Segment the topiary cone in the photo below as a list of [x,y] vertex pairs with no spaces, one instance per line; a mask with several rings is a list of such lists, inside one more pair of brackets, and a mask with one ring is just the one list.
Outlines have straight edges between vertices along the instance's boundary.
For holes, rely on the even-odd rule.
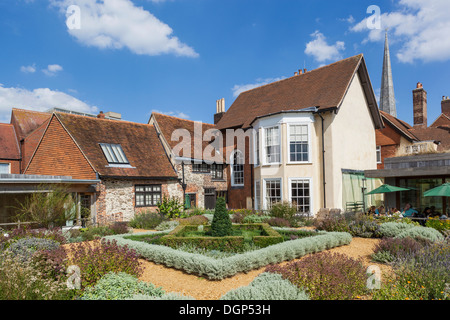
[[212,237],[221,237],[228,236],[232,235],[232,223],[226,208],[225,198],[218,198],[216,204],[214,216],[211,225]]

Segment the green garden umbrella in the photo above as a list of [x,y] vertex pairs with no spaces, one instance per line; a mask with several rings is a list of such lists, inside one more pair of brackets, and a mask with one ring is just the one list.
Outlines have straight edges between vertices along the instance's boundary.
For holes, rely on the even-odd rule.
[[378,194],[394,192],[403,191],[409,191],[410,189],[393,186],[385,184],[373,190],[368,193],[365,194],[367,195]]
[[435,196],[450,197],[450,183],[446,183],[442,185],[424,192],[424,196],[426,197]]
[[[365,195],[380,194],[395,192],[404,191],[409,191],[410,189],[393,186],[386,184],[384,184],[379,187],[373,190]],[[389,208],[386,202],[386,208],[387,212],[389,212]]]

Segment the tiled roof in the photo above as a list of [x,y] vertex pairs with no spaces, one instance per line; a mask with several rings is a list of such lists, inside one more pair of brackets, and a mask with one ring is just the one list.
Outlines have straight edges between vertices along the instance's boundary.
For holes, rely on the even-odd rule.
[[431,127],[448,126],[450,126],[450,117],[443,113],[429,126]]
[[17,139],[15,133],[13,125],[10,124],[0,123],[0,159],[16,160],[20,160],[20,151]]
[[15,127],[17,135],[19,141],[25,138],[29,134],[35,130],[52,117],[50,113],[34,111],[30,110],[19,109],[13,108],[11,115],[11,122]]
[[408,130],[422,141],[436,141],[440,143],[438,147],[438,151],[450,151],[450,126],[438,126],[440,127],[413,128]]
[[[217,125],[219,129],[231,128],[236,127],[249,128],[252,122],[258,117],[285,111],[293,111],[307,108],[316,107],[320,110],[324,110],[339,107],[356,72],[361,71],[359,67],[365,63],[362,54],[361,54],[317,69],[241,93],[221,119]],[[367,78],[362,81],[367,88],[365,88],[366,95],[371,95],[369,89],[370,80],[366,71],[359,74]],[[377,118],[376,123],[381,121],[375,109],[371,112]],[[376,101],[372,103],[372,108],[376,108]],[[372,96],[368,98],[374,100]]]
[[[56,115],[83,153],[98,174],[102,177],[112,177],[143,178],[155,179],[156,178],[178,178],[169,160],[158,137],[155,129],[152,125],[136,123],[125,121],[109,120],[62,113],[57,113]],[[116,167],[109,164],[99,144],[101,143],[114,144],[120,144],[124,152],[130,163],[130,167]]]
[[[174,136],[175,141],[172,141],[172,135],[178,129],[186,130],[190,137],[191,138],[190,145],[186,145],[185,149],[180,150],[182,154],[178,154],[175,156],[179,156],[194,159],[198,159],[200,155],[204,156],[203,152],[206,148],[214,139],[212,136],[210,141],[203,141],[204,136],[207,131],[213,132],[216,127],[214,124],[209,124],[196,121],[188,120],[158,113],[152,113],[152,116],[156,123],[157,128],[159,129],[172,150],[178,146],[178,148],[186,142],[183,139],[175,140],[176,134]],[[186,150],[190,150],[190,155],[185,152]],[[202,143],[194,143],[194,141],[199,141]],[[207,156],[205,160],[211,160]]]
[[381,110],[380,109],[380,113],[382,117],[384,123],[388,122],[395,128],[406,138],[411,141],[419,140],[413,133],[408,130],[412,128],[408,123],[407,123],[393,116],[388,113]]

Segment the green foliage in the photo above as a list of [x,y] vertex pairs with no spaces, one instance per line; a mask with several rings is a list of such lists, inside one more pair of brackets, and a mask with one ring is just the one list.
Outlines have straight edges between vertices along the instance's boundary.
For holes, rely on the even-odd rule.
[[[207,277],[212,280],[219,280],[236,274],[240,272],[246,272],[272,264],[295,259],[311,253],[314,253],[340,246],[349,244],[352,239],[351,235],[347,233],[341,233],[332,232],[328,233],[322,233],[314,237],[309,237],[280,243],[256,250],[221,259],[215,259],[196,254],[179,251],[165,246],[151,245],[141,242],[126,239],[127,236],[118,235],[104,237],[107,239],[116,240],[118,245],[125,246],[135,250],[140,255],[147,260],[185,271],[185,272]],[[156,234],[164,232],[149,232],[149,234]]]
[[270,216],[277,218],[280,218],[288,220],[293,226],[295,223],[295,216],[297,212],[297,209],[295,205],[288,201],[283,201],[285,202],[281,202],[273,204],[270,210]]
[[283,279],[281,275],[277,274],[264,272],[256,277],[249,285],[232,290],[228,292],[219,299],[222,300],[309,300],[309,298],[305,291],[300,289],[287,280]]
[[426,222],[426,227],[433,228],[437,230],[443,234],[447,231],[450,230],[450,219],[443,220],[441,219],[428,219]]
[[358,295],[363,295],[366,291],[366,284],[367,278],[364,267],[361,261],[351,258],[344,254],[324,252],[308,256],[298,261],[291,262],[285,265],[273,265],[266,268],[266,272],[272,272],[281,274],[283,278],[288,280],[299,288],[305,288],[307,292],[312,300],[342,300],[353,299]]
[[388,237],[392,238],[395,237],[402,232],[408,229],[410,229],[414,227],[414,225],[412,224],[400,222],[387,222],[380,225],[380,234],[384,237]]
[[160,297],[164,295],[164,291],[161,287],[156,287],[152,284],[141,281],[135,276],[122,272],[114,273],[113,271],[102,276],[100,280],[92,287],[87,287],[80,299],[87,300],[124,300],[132,297],[135,295],[143,295],[153,297]]
[[259,215],[251,214],[253,215],[249,215],[243,218],[242,223],[253,223],[257,224],[264,223],[272,217],[264,215]]
[[405,230],[404,230],[398,234],[397,234],[396,238],[401,238],[410,237],[415,239],[420,238],[426,239],[432,241],[440,241],[444,239],[444,237],[440,232],[433,228],[424,227],[418,226],[407,229]]
[[158,204],[158,213],[167,219],[184,218],[183,214],[183,210],[184,206],[180,201],[178,198],[172,197],[174,198],[163,197],[162,201]]
[[68,254],[70,258],[70,263],[79,267],[81,271],[81,287],[93,286],[102,276],[110,272],[124,272],[133,275],[138,276],[143,272],[139,257],[135,250],[131,249],[126,246],[118,246],[115,240],[109,241],[104,238],[100,241],[77,243],[69,248]]
[[155,229],[155,230],[160,231],[172,230],[174,229],[180,224],[179,221],[175,220],[171,220],[169,221],[164,221],[159,224]]
[[64,282],[53,279],[48,277],[35,267],[34,263],[30,260],[21,261],[14,257],[9,251],[0,252],[0,300],[64,300],[73,298],[73,291],[69,290]]
[[232,235],[232,223],[229,215],[226,208],[226,203],[224,198],[221,197],[217,199],[214,216],[213,220],[211,224],[211,231],[213,237],[223,237]]
[[147,212],[144,211],[137,214],[133,217],[129,223],[130,227],[138,229],[152,230],[154,229],[163,222],[167,220],[164,215],[160,214],[161,213]]
[[66,220],[70,220],[75,218],[76,207],[71,195],[68,191],[68,187],[61,185],[39,185],[36,192],[32,193],[26,198],[24,202],[20,202],[16,208],[16,219],[23,221],[32,221],[37,223],[42,227],[49,229],[57,226],[61,226],[65,225]]
[[22,238],[18,240],[11,244],[8,250],[18,259],[21,261],[29,260],[36,251],[43,250],[52,250],[57,249],[60,245],[59,243],[53,240],[38,238],[31,237],[29,238]]

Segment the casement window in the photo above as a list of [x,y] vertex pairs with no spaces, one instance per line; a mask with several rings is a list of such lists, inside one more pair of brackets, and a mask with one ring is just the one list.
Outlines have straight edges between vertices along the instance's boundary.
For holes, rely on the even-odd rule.
[[377,164],[381,164],[382,163],[381,154],[381,146],[377,146],[376,149],[376,156]]
[[9,174],[10,172],[10,164],[8,163],[0,163],[0,174]]
[[281,179],[266,179],[265,182],[265,199],[266,209],[271,209],[272,205],[276,203],[281,202],[282,197],[281,188]]
[[223,180],[223,165],[221,164],[212,164],[211,167],[211,176],[213,180]]
[[129,162],[120,144],[112,144],[100,143],[100,146],[109,164],[129,164]]
[[280,146],[280,130],[278,126],[275,127],[265,128],[265,163],[280,163],[281,161]]
[[203,163],[194,163],[193,166],[192,171],[195,173],[209,173],[211,170],[211,168],[209,164]]
[[291,200],[292,205],[296,206],[297,212],[306,213],[311,213],[311,186],[310,179],[290,179],[290,193],[291,197],[290,202]]
[[142,207],[157,206],[161,201],[162,194],[161,189],[161,185],[135,185],[135,203],[136,207]]
[[302,125],[289,125],[289,162],[309,162],[310,160],[309,141],[310,143],[309,133],[309,129],[308,125]]
[[244,158],[242,152],[238,150],[235,150],[232,155],[231,158],[231,180],[232,186],[243,186],[244,184]]

